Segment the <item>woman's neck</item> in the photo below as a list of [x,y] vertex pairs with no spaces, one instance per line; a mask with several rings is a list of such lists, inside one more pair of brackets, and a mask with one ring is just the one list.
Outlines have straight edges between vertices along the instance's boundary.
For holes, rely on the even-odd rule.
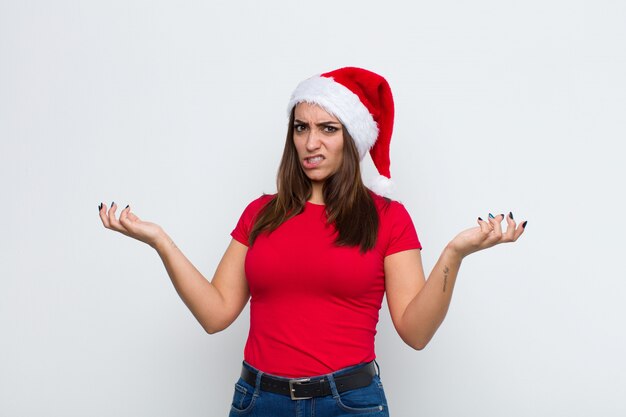
[[323,205],[325,204],[323,196],[323,183],[312,182],[312,192],[311,197],[307,200],[310,202],[314,204]]

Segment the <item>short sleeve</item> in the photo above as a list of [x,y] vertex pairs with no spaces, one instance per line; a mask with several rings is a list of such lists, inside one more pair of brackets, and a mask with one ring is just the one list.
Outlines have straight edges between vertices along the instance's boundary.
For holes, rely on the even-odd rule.
[[251,202],[244,210],[231,234],[232,238],[249,247],[249,236],[257,216],[261,210],[273,197],[273,195],[264,195],[259,198]]
[[385,215],[385,222],[388,228],[388,244],[384,256],[388,256],[395,253],[407,250],[416,249],[423,249],[411,218],[405,207],[400,202],[392,201]]

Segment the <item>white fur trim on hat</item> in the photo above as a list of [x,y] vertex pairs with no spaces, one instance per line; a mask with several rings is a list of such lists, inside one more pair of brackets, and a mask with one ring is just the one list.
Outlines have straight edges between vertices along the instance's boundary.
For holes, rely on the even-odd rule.
[[379,195],[385,197],[391,197],[394,191],[395,185],[392,180],[382,175],[378,175],[378,176],[371,180],[367,186],[370,190]]
[[288,114],[290,114],[294,106],[301,102],[316,104],[339,119],[354,139],[361,161],[376,141],[379,131],[377,124],[368,110],[355,93],[341,84],[328,77],[315,76],[301,82],[294,91],[288,105]]

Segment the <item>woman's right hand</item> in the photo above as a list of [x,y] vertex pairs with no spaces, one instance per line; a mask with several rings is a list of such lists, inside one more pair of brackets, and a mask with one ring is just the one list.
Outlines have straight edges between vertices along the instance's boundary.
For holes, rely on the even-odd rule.
[[117,205],[113,202],[110,209],[107,210],[107,206],[101,203],[99,207],[99,215],[105,228],[116,231],[145,243],[155,248],[158,242],[165,240],[167,236],[161,227],[154,223],[143,221],[130,211],[130,207],[128,206],[122,210],[118,220],[115,215]]

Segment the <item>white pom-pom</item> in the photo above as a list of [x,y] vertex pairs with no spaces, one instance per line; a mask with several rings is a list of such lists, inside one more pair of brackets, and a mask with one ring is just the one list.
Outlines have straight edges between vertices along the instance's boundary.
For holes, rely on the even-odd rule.
[[369,182],[368,188],[375,193],[381,196],[390,198],[393,193],[394,189],[394,183],[388,178],[379,174],[378,176]]

